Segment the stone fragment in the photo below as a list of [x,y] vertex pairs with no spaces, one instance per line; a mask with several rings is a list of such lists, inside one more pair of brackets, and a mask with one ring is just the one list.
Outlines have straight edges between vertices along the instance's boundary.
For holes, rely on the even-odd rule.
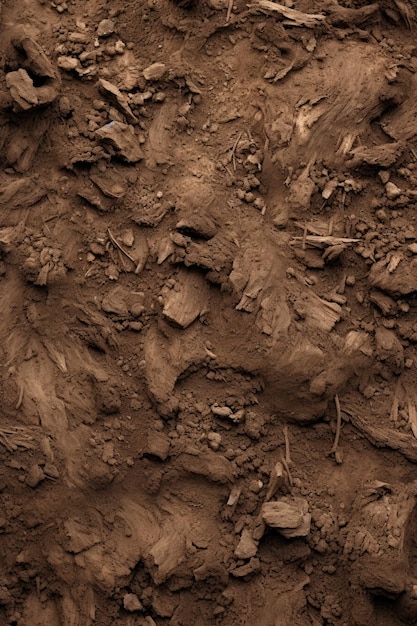
[[234,569],[230,570],[230,574],[234,577],[238,578],[242,578],[251,574],[258,573],[261,569],[261,565],[259,559],[255,557],[252,557],[249,562],[241,566]]
[[404,350],[402,345],[395,333],[395,332],[380,325],[375,332],[376,346],[379,359],[391,367],[395,374],[400,374],[404,368]]
[[221,444],[222,438],[220,434],[212,431],[208,433],[207,437],[208,443],[211,449],[216,451],[217,450],[218,450]]
[[407,248],[412,254],[417,254],[417,242],[415,242],[413,243],[408,245]]
[[76,57],[66,56],[59,56],[57,60],[57,64],[59,68],[69,72],[69,71],[73,71],[80,67],[80,63],[78,59]]
[[29,207],[35,204],[44,197],[46,196],[47,190],[37,182],[28,177],[21,177],[1,185],[0,192],[0,207],[7,207],[8,210]]
[[232,409],[229,408],[231,407],[223,406],[212,405],[211,408],[212,413],[216,416],[225,418],[230,417],[233,413]]
[[12,45],[8,59],[8,64],[19,69],[6,74],[6,85],[9,89],[14,103],[15,112],[25,111],[52,103],[58,96],[61,83],[59,75],[49,60],[42,48],[37,42],[26,35],[23,28],[19,35],[12,40]]
[[387,170],[381,170],[378,172],[378,176],[383,184],[386,185],[388,182],[390,178],[390,172]]
[[105,96],[113,106],[121,112],[129,123],[134,123],[138,121],[137,117],[135,116],[130,108],[128,101],[125,95],[114,85],[110,82],[104,79],[100,79],[98,82],[98,88],[101,94]]
[[239,542],[235,549],[234,554],[238,559],[249,559],[255,556],[257,552],[258,548],[258,544],[253,540],[252,535],[249,529],[243,529]]
[[187,448],[185,452],[180,454],[177,458],[177,463],[185,471],[191,474],[203,476],[212,482],[223,484],[230,483],[233,478],[233,466],[225,457],[220,454],[210,450],[204,451],[192,448]]
[[293,497],[285,500],[266,502],[262,508],[262,520],[269,526],[278,530],[286,538],[300,537],[307,536],[310,531],[311,516],[308,510],[308,501],[299,497]]
[[387,194],[388,199],[393,200],[397,199],[401,194],[402,192],[400,188],[392,182],[388,182],[385,186],[386,196]]
[[166,71],[166,64],[159,62],[155,62],[143,70],[143,75],[146,80],[151,81],[157,80],[161,79],[164,75]]
[[92,168],[90,175],[90,179],[100,190],[104,195],[110,198],[118,199],[124,196],[127,191],[127,182],[121,173],[111,167],[107,167],[104,171]]
[[347,166],[352,169],[355,169],[363,165],[368,166],[390,167],[396,162],[401,155],[404,149],[404,145],[400,142],[391,143],[383,144],[367,148],[360,147],[352,151],[354,156],[347,162]]
[[378,291],[374,290],[370,292],[369,298],[370,302],[374,304],[380,309],[384,316],[389,316],[394,315],[397,311],[397,304],[393,299],[386,295]]
[[100,37],[104,38],[108,37],[113,34],[115,29],[115,25],[113,21],[110,19],[102,19],[98,25],[97,30],[97,36]]
[[117,315],[123,318],[128,317],[130,312],[138,313],[138,307],[142,307],[143,311],[143,294],[140,292],[135,292],[125,287],[119,285],[112,288],[104,297],[102,303],[102,308],[104,312]]
[[131,612],[141,611],[143,610],[143,606],[139,599],[137,595],[132,593],[128,593],[130,594],[125,594],[123,598],[123,607],[126,611]]
[[39,103],[37,92],[32,80],[24,68],[19,70],[6,74],[6,85],[14,102],[15,106],[18,110],[25,111],[37,106]]
[[33,464],[30,468],[26,477],[26,484],[32,488],[36,488],[39,484],[41,482],[46,478],[45,474],[42,469],[38,464]]
[[212,238],[216,235],[218,229],[214,220],[210,216],[194,212],[189,215],[180,219],[176,226],[177,230],[187,235],[193,236],[208,240]]
[[168,458],[170,447],[170,441],[167,435],[163,432],[151,431],[148,435],[146,448],[144,449],[144,454],[161,459],[159,460],[164,461]]
[[369,275],[369,281],[372,286],[377,287],[391,295],[407,295],[417,291],[417,258],[413,257],[409,259],[400,258],[400,262],[396,264],[395,269],[390,270],[390,265],[387,266],[385,259],[374,264],[371,268]]
[[170,323],[181,328],[185,329],[201,315],[207,311],[209,300],[209,287],[203,274],[196,270],[189,270],[181,269],[178,274],[175,285],[168,293],[165,299],[165,305],[163,311],[163,315]]
[[144,158],[144,154],[140,146],[139,141],[132,126],[116,121],[112,121],[96,131],[96,135],[102,143],[111,145],[114,149],[117,155],[129,163],[136,163]]

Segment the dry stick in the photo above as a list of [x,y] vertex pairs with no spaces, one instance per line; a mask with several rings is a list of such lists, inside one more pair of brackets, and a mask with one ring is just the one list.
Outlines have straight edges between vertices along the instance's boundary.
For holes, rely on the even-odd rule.
[[341,428],[341,413],[340,402],[338,396],[338,394],[336,394],[334,400],[335,398],[335,402],[337,414],[336,430],[334,442],[331,450],[331,454],[336,452],[339,443]]
[[232,148],[232,157],[233,167],[234,171],[236,171],[236,167],[235,154],[238,144],[242,136],[242,131],[240,131],[238,136]]
[[290,445],[288,431],[288,426],[283,427],[283,431],[285,442],[285,460],[288,466],[292,464],[290,453]]
[[334,216],[332,216],[329,221],[328,230],[328,236],[332,236],[333,232],[334,220]]
[[0,435],[0,442],[8,451],[12,453],[13,452],[17,449],[17,446],[8,441],[7,437],[1,434]]
[[283,465],[288,477],[288,481],[291,487],[293,486],[293,482],[291,474],[287,460],[282,456],[281,455],[281,459],[282,465]]
[[21,407],[23,399],[24,388],[22,384],[20,387],[18,399],[16,406],[16,410],[17,410]]
[[304,230],[303,235],[302,243],[301,247],[303,251],[304,250],[306,249],[306,241],[308,230],[307,222],[305,222]]
[[126,256],[130,261],[136,265],[136,262],[123,248],[114,237],[111,232],[110,229],[107,229],[109,237],[114,246]]
[[229,0],[227,14],[226,19],[226,23],[227,25],[230,19],[233,7],[233,1],[235,0]]

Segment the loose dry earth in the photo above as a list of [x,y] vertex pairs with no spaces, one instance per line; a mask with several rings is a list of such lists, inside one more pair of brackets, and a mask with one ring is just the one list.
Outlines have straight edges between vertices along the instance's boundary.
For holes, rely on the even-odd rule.
[[392,626],[417,623],[417,422],[416,358],[417,328],[417,12],[404,0],[368,4],[353,0],[288,0],[286,6],[264,0],[199,0],[197,4],[164,0],[4,0],[1,13],[0,184],[1,415],[0,420],[0,624],[24,626],[253,626]]

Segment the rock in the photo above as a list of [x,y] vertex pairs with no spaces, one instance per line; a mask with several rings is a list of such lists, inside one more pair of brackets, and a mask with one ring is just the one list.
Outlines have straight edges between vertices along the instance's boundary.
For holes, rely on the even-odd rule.
[[212,405],[211,408],[211,412],[215,415],[219,417],[225,418],[230,417],[232,416],[233,412],[230,408],[231,407],[223,406]]
[[387,194],[388,199],[393,200],[397,199],[400,195],[401,195],[402,191],[398,186],[391,182],[387,182],[385,186],[386,196]]
[[24,68],[19,70],[6,74],[6,85],[10,92],[16,110],[25,111],[36,107],[39,103],[37,92],[32,80]]
[[114,202],[110,198],[103,196],[100,191],[92,182],[87,180],[83,181],[79,180],[78,186],[77,195],[81,198],[85,200],[92,206],[96,208],[100,211],[107,212],[113,210],[114,206]]
[[148,434],[147,443],[144,452],[145,455],[152,456],[164,461],[168,458],[170,447],[170,441],[167,435],[162,432],[152,431]]
[[101,305],[104,312],[114,314],[120,317],[125,318],[129,317],[130,312],[137,314],[144,309],[143,304],[143,294],[135,292],[127,288],[120,285],[117,285],[110,290],[104,297]]
[[73,71],[80,67],[80,63],[79,59],[75,57],[65,56],[59,56],[57,60],[57,63],[58,67],[68,72]]
[[392,166],[398,159],[401,155],[404,149],[404,145],[400,142],[395,142],[367,148],[360,147],[352,151],[354,156],[346,163],[349,168],[355,169],[363,165],[369,166],[388,167]]
[[183,233],[192,237],[195,236],[207,240],[212,238],[216,235],[218,228],[214,220],[210,216],[200,213],[194,212],[183,218],[177,223],[176,228],[178,231]]
[[417,242],[410,244],[407,247],[408,250],[413,254],[417,254]]
[[220,434],[212,431],[210,432],[209,432],[207,436],[208,444],[211,449],[215,451],[218,450],[221,444],[222,440],[222,438]]
[[135,163],[142,160],[144,158],[144,154],[140,146],[133,127],[118,121],[112,121],[96,131],[96,135],[102,143],[111,145],[114,149],[117,155],[129,163]]
[[104,195],[110,198],[118,199],[124,196],[127,191],[127,182],[121,173],[114,168],[108,167],[103,171],[92,168],[90,174],[90,179],[100,190]]
[[131,612],[141,611],[143,610],[143,606],[139,599],[137,595],[132,593],[128,593],[130,594],[125,594],[123,597],[123,607],[126,611]]
[[316,189],[316,185],[315,184],[308,174],[308,168],[306,168],[296,180],[291,183],[288,199],[291,207],[296,211],[310,208],[311,200],[312,196]]
[[239,567],[230,570],[231,575],[236,578],[242,578],[249,575],[254,573],[258,573],[261,569],[261,565],[259,559],[253,556],[248,563]]
[[262,507],[262,520],[269,526],[278,530],[286,538],[300,537],[307,536],[310,531],[311,516],[308,510],[308,501],[299,497],[288,498],[285,500],[266,502]]
[[322,252],[308,249],[304,250],[300,249],[294,249],[294,253],[297,259],[307,267],[313,269],[321,269],[325,267],[325,262],[322,256]]
[[114,33],[115,27],[115,23],[110,19],[102,19],[98,25],[97,30],[97,36],[103,38],[109,37],[110,36]]
[[0,192],[0,206],[3,207],[7,206],[7,210],[33,206],[37,202],[46,196],[47,190],[41,185],[30,178],[26,177],[21,177],[17,179],[1,185]]
[[110,103],[124,115],[128,123],[136,123],[138,120],[131,110],[127,99],[117,87],[108,81],[101,78],[98,82],[98,88],[101,93],[108,99]]
[[396,597],[404,591],[406,583],[406,573],[402,563],[398,564],[394,557],[392,561],[386,561],[376,558],[365,558],[360,559],[360,565],[358,575],[360,581],[364,588],[368,590],[374,595],[380,595],[392,598]]
[[374,304],[380,309],[384,316],[390,316],[394,315],[397,311],[397,304],[393,299],[386,295],[378,291],[372,290],[369,295],[369,300]]
[[144,78],[148,81],[152,81],[161,79],[164,75],[166,71],[166,64],[159,62],[155,62],[143,70],[143,74]]
[[196,270],[188,269],[190,270],[181,269],[177,276],[175,286],[170,290],[165,298],[165,305],[163,311],[163,315],[170,323],[181,328],[186,328],[201,315],[207,310],[209,299],[209,287],[202,273]]
[[372,266],[370,271],[368,280],[372,286],[377,287],[391,295],[408,295],[417,291],[417,258],[405,259],[401,257],[393,270],[390,271],[390,265],[387,266],[387,259],[380,260]]
[[27,36],[23,28],[21,35],[14,38],[7,63],[11,66],[16,66],[16,71],[6,73],[6,86],[9,88],[16,112],[25,111],[52,103],[58,96],[61,84],[58,72],[54,68],[40,45],[34,40]]
[[210,450],[204,451],[188,447],[185,452],[180,454],[177,458],[177,463],[182,469],[188,473],[206,477],[209,481],[222,484],[229,483],[233,480],[233,466],[227,459],[220,454]]
[[390,172],[387,170],[381,170],[378,172],[378,176],[383,184],[386,185],[388,182],[390,178]]
[[249,559],[255,556],[257,552],[258,548],[258,544],[253,540],[252,535],[249,529],[244,529],[242,532],[239,543],[235,549],[234,554],[238,559]]
[[395,374],[400,374],[404,368],[404,350],[402,345],[393,331],[381,326],[377,328],[375,333],[376,345],[379,359],[389,365]]
[[30,468],[26,477],[26,484],[32,488],[36,488],[39,484],[41,482],[46,478],[45,474],[42,469],[38,464],[33,464]]

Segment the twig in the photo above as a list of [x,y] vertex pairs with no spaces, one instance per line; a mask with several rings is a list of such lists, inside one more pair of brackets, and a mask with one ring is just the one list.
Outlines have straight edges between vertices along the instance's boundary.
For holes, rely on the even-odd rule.
[[233,7],[233,4],[234,0],[229,0],[228,5],[228,7],[226,19],[226,24],[228,24],[230,20],[231,15]]
[[289,465],[286,459],[282,455],[281,459],[282,465],[283,465],[288,477],[288,481],[290,486],[292,487],[293,486],[293,482],[290,470]]
[[111,232],[109,228],[107,230],[110,239],[114,246],[120,251],[136,266],[136,261],[128,254],[114,237]]
[[417,419],[416,408],[413,400],[409,397],[408,398],[408,407],[409,421],[413,435],[417,440]]
[[23,399],[24,390],[24,386],[22,384],[20,387],[19,393],[18,400],[16,404],[16,410],[17,410],[21,407]]
[[288,466],[289,466],[293,463],[292,462],[290,454],[290,444],[288,430],[288,426],[283,427],[283,431],[285,442],[285,460]]
[[6,436],[0,433],[0,442],[8,451],[12,453],[13,452],[17,449],[17,446],[10,442]]
[[329,221],[328,230],[328,236],[332,236],[333,232],[334,220],[334,216],[332,216]]
[[331,450],[331,454],[335,454],[336,453],[339,442],[341,429],[341,411],[339,398],[337,393],[334,398],[335,402],[337,415],[336,430],[334,442]]
[[289,19],[299,25],[312,28],[327,18],[324,14],[308,14],[289,8],[277,3],[266,0],[260,0],[256,3],[247,5],[250,8],[275,11],[282,14],[285,18]]
[[[307,244],[316,245],[324,245],[328,244],[330,246],[341,244],[357,243],[360,239],[349,238],[330,236],[321,236],[307,235],[305,239]],[[303,237],[294,236],[291,243],[299,241],[303,241]]]
[[236,171],[236,167],[235,154],[237,147],[242,136],[242,131],[240,131],[238,136],[232,148],[232,152],[231,157],[232,157],[233,167],[234,171]]
[[305,222],[304,230],[303,235],[301,248],[304,250],[306,249],[306,241],[308,229],[307,222]]

